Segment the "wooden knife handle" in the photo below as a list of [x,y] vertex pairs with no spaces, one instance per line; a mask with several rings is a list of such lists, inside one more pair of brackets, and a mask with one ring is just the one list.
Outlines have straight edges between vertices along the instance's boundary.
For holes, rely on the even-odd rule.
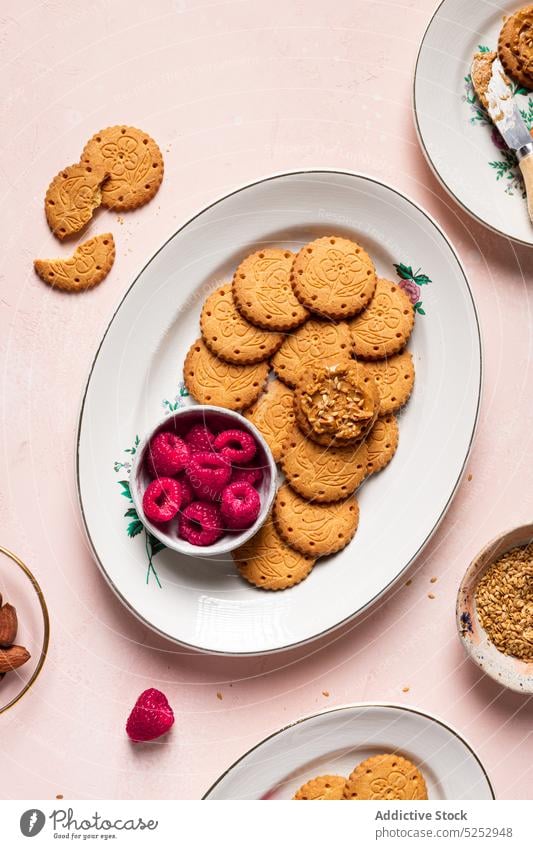
[[528,211],[530,219],[533,224],[533,151],[520,160],[519,165],[524,181],[526,191]]

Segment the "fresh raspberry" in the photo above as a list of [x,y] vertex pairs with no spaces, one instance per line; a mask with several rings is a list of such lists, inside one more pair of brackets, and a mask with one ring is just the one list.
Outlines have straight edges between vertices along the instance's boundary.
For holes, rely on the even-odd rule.
[[180,508],[182,493],[180,485],[174,478],[162,477],[156,479],[149,484],[144,493],[143,498],[143,509],[146,516],[150,521],[157,523],[162,523],[170,521],[177,513]]
[[247,463],[252,460],[256,453],[257,449],[256,442],[252,435],[243,430],[233,429],[220,432],[216,437],[214,441],[214,448],[231,463]]
[[174,714],[165,695],[157,689],[151,688],[144,691],[139,697],[127,721],[126,731],[131,740],[140,742],[153,740],[168,732],[174,723]]
[[179,515],[179,535],[193,545],[202,546],[210,546],[219,539],[223,533],[222,521],[219,509],[215,504],[201,501],[196,501],[189,504]]
[[161,432],[152,439],[149,446],[148,453],[154,472],[158,475],[174,475],[183,470],[186,466],[190,457],[190,449],[183,439],[171,432]]
[[263,471],[261,468],[250,465],[243,465],[245,466],[234,467],[232,473],[231,482],[242,481],[249,483],[256,488],[259,487],[263,479]]
[[183,510],[187,505],[191,503],[194,497],[192,488],[184,472],[178,476],[177,481],[181,491],[181,497],[180,510]]
[[216,500],[221,490],[230,480],[232,469],[230,463],[222,456],[213,452],[198,452],[193,454],[187,466],[186,473],[194,491],[205,501],[211,501]]
[[190,429],[185,436],[185,440],[189,447],[191,452],[210,452],[214,450],[213,445],[215,437],[208,427],[202,424],[197,424]]
[[260,512],[261,504],[259,495],[252,485],[245,481],[236,481],[223,488],[220,511],[227,528],[234,530],[241,530],[250,527],[256,520]]

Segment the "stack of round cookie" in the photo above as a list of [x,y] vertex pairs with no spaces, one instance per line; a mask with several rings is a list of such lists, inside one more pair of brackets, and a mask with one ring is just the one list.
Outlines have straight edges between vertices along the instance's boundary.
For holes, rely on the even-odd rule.
[[337,775],[322,775],[310,780],[300,787],[292,799],[296,800],[376,800],[393,801],[428,800],[426,783],[420,770],[410,761],[397,753],[386,753],[367,758],[356,766],[348,778]]
[[[377,278],[374,264],[366,251],[352,240],[328,235],[305,245],[296,255],[285,249],[265,248],[246,257],[236,270],[232,284],[220,287],[205,300],[200,321],[202,336],[192,346],[185,360],[184,379],[190,394],[201,403],[210,403],[241,411],[263,434],[288,481],[277,492],[272,517],[250,541],[233,553],[240,575],[257,587],[274,590],[294,586],[308,575],[319,557],[335,553],[348,544],[357,530],[359,512],[354,492],[367,476],[382,469],[393,457],[399,440],[395,414],[410,397],[414,381],[413,357],[404,350],[414,325],[414,312],[410,300],[397,283]],[[268,380],[271,367],[276,377]]]

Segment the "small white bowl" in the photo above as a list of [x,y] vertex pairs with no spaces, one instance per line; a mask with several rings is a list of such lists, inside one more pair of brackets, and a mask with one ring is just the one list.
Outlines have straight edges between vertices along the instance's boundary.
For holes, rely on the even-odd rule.
[[[238,413],[220,407],[209,405],[194,405],[179,410],[163,419],[140,443],[132,465],[130,476],[131,495],[139,518],[146,528],[168,548],[187,555],[199,557],[217,557],[238,548],[255,534],[266,520],[270,512],[276,490],[277,478],[277,468],[270,449],[263,437],[254,425]],[[263,479],[258,489],[261,501],[261,510],[255,523],[249,528],[242,531],[227,532],[211,546],[195,546],[177,536],[175,520],[169,524],[169,532],[150,522],[145,515],[143,508],[143,494],[150,480],[146,468],[145,457],[150,441],[157,433],[171,429],[181,437],[196,424],[205,424],[215,431],[237,428],[252,434],[258,446],[257,464],[263,471]]]
[[533,694],[533,663],[528,663],[512,656],[506,655],[497,649],[480,623],[477,613],[475,597],[477,585],[487,569],[505,553],[518,546],[523,546],[533,542],[533,524],[522,526],[501,534],[484,547],[467,569],[458,591],[456,610],[456,621],[460,639],[467,653],[482,670],[501,685],[520,693]]

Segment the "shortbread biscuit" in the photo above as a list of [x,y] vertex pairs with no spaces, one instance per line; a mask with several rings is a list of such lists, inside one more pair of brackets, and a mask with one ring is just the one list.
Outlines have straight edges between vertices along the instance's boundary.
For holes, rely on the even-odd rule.
[[199,403],[217,405],[233,410],[245,409],[255,402],[263,390],[269,373],[269,363],[261,363],[250,365],[236,365],[227,363],[212,354],[200,337],[190,348],[184,363],[184,381],[189,392]]
[[371,429],[379,413],[380,405],[379,395],[373,378],[364,372],[357,362],[347,361],[339,364],[311,366],[299,378],[294,395],[294,409],[296,421],[303,433],[315,442],[325,446],[342,446],[356,443],[364,439]]
[[200,324],[203,340],[212,353],[228,362],[238,364],[251,364],[265,360],[277,351],[284,339],[283,334],[266,331],[255,326],[246,320],[236,308],[233,300],[231,283],[219,288],[207,298],[201,313]]
[[287,331],[297,327],[308,317],[308,312],[294,296],[290,282],[290,272],[294,256],[290,251],[276,248],[265,248],[248,256],[240,263],[233,277],[232,289],[236,307],[247,320],[261,328],[274,331]]
[[160,187],[163,178],[164,164],[161,152],[156,142],[146,133],[139,129],[123,125],[102,129],[88,141],[82,153],[81,160],[94,166],[104,167],[110,174],[102,188],[102,205],[118,211],[126,211],[140,207],[152,199]]
[[373,262],[364,249],[353,241],[336,236],[318,238],[301,249],[295,258],[291,273],[291,283],[298,300],[306,307],[316,313],[334,319],[348,318],[357,314],[367,305],[373,294],[376,284],[376,274]]
[[115,247],[112,233],[105,233],[82,243],[77,247],[73,255],[66,259],[38,259],[34,261],[34,268],[39,277],[50,286],[70,292],[79,292],[94,287],[104,279],[112,268],[115,257]]
[[102,164],[78,163],[67,167],[57,174],[49,186],[45,198],[45,213],[48,224],[53,234],[61,240],[81,231],[91,219],[94,211],[102,202],[102,184],[108,176],[108,169]]
[[301,327],[294,332],[288,335],[280,348],[271,360],[275,372],[280,379],[289,386],[294,388],[302,372],[310,366],[321,365],[337,362],[351,357],[353,342],[349,326],[344,322],[337,324],[316,319],[310,319]]
[[414,385],[415,373],[412,355],[408,351],[404,351],[399,354],[391,356],[385,359],[365,362],[360,364],[363,370],[375,380],[380,399],[380,415],[397,412],[409,399]]
[[315,778],[305,783],[296,793],[293,798],[295,800],[340,800],[344,799],[344,787],[347,781],[344,777],[336,775],[323,775]]
[[307,499],[319,502],[332,502],[342,500],[353,493],[366,476],[368,453],[364,442],[353,446],[325,448],[306,438],[295,424],[284,444],[281,464],[288,481],[294,490]]
[[315,559],[302,554],[287,546],[277,532],[270,517],[257,533],[247,542],[231,553],[241,576],[250,583],[259,588],[267,590],[281,590],[289,588],[299,583],[309,575],[315,563]]
[[245,413],[245,417],[253,423],[264,437],[271,450],[275,461],[279,462],[282,452],[282,447],[292,427],[294,420],[293,391],[278,380],[275,379],[267,383],[266,391],[250,409]]
[[398,447],[399,435],[398,423],[394,415],[389,414],[385,416],[378,418],[366,439],[366,444],[368,452],[367,469],[367,474],[371,474],[377,472],[386,467],[393,457]]
[[407,296],[399,286],[391,281],[379,278],[374,295],[366,309],[350,322],[355,355],[373,360],[391,356],[405,347],[414,325],[414,312],[413,307]]
[[355,496],[331,504],[312,502],[301,497],[289,485],[283,485],[277,493],[273,509],[273,516],[277,531],[287,544],[303,554],[316,557],[330,555],[344,548],[356,534],[359,518],[359,510]]
[[415,765],[405,758],[396,754],[381,754],[365,760],[358,765],[348,778],[344,790],[344,797],[349,800],[382,800],[386,801],[407,800],[424,800],[428,799],[426,783],[422,775]]
[[501,30],[498,42],[498,55],[505,71],[510,77],[528,89],[533,89],[533,6],[529,5],[522,8],[506,19]]

